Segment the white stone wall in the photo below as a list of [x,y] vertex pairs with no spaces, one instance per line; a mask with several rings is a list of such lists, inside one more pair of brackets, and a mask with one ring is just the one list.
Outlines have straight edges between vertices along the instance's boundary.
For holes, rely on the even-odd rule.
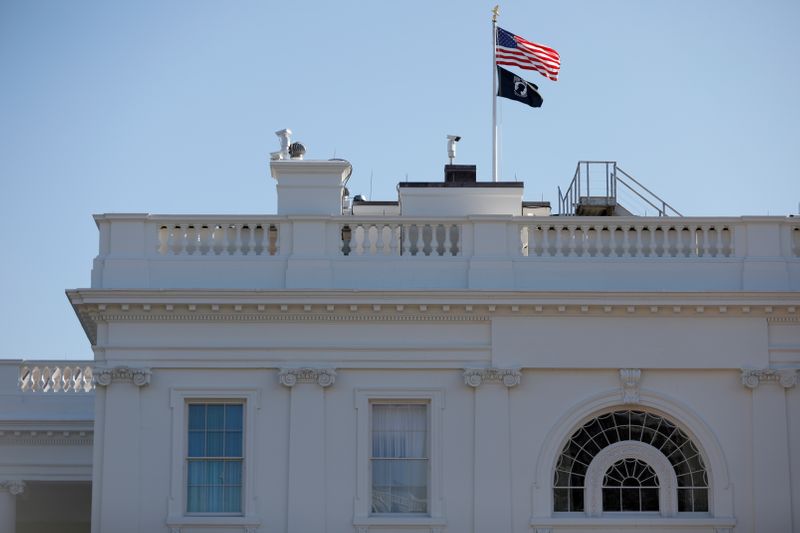
[[[753,389],[743,386],[741,368],[798,367],[798,323],[787,307],[729,301],[723,314],[718,304],[698,310],[697,302],[661,302],[656,310],[641,296],[607,300],[611,308],[565,301],[496,305],[493,312],[484,304],[443,303],[443,296],[429,295],[399,308],[363,294],[356,305],[339,296],[333,304],[266,304],[261,319],[238,319],[233,303],[196,320],[146,320],[138,317],[157,311],[130,307],[126,319],[114,319],[102,326],[99,366],[148,368],[151,372],[147,385],[115,380],[98,393],[97,432],[102,432],[103,448],[95,452],[96,531],[160,531],[170,525],[184,531],[230,531],[258,527],[257,531],[400,531],[530,531],[534,528],[557,531],[617,530],[626,524],[552,515],[552,467],[564,440],[590,416],[617,406],[658,412],[678,423],[704,452],[712,481],[710,517],[684,516],[648,525],[651,531],[723,531],[734,523],[737,531],[791,531],[798,496],[790,488],[796,486],[798,387],[785,387],[767,371]],[[357,397],[382,391],[396,396],[441,394],[440,516],[396,525],[358,516],[359,475],[367,442],[359,442]],[[182,393],[194,398],[240,395],[257,404],[252,425],[253,448],[247,451],[247,473],[252,479],[250,516],[234,519],[182,518],[181,464],[174,439],[185,438],[185,427],[174,428],[175,399]],[[315,383],[280,384],[279,371],[293,366],[336,370],[334,384],[323,387]],[[519,385],[494,382],[490,373],[478,388],[464,384],[464,368],[520,369]],[[625,389],[619,371],[628,368],[640,369],[639,380]],[[759,488],[769,491],[769,500],[755,497]]]

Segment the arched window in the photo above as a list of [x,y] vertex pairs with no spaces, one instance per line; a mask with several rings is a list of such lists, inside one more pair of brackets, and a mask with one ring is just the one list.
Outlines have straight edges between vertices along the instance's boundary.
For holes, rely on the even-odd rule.
[[623,511],[642,512],[649,511],[659,511],[659,480],[653,468],[642,460],[629,458],[616,461],[605,473],[602,484],[602,504],[603,510],[608,512]]
[[[639,490],[645,490],[645,504],[636,510],[641,511],[651,510],[651,491],[676,490],[677,512],[708,512],[708,477],[705,465],[698,449],[685,432],[669,420],[657,414],[634,410],[621,410],[598,416],[588,421],[572,435],[562,450],[557,462],[554,477],[554,512],[586,512],[585,494],[587,470],[597,454],[612,445],[619,443],[642,444],[641,448],[651,450],[667,461],[674,473],[676,487],[665,487],[667,479],[654,486],[645,486],[646,477],[640,477],[645,470],[641,468],[635,476],[626,476],[621,482],[630,477],[639,480]],[[638,460],[627,465],[642,463],[652,470],[658,467],[645,455],[635,457],[622,457],[623,467],[628,459]],[[633,510],[632,495],[629,509],[620,503],[613,511],[626,511]],[[603,511],[612,511],[606,508],[605,483],[603,483]],[[616,467],[615,463],[605,472],[604,482],[608,473]],[[609,495],[608,506],[613,506],[613,501]],[[669,496],[665,501],[673,501],[672,495]],[[630,479],[628,483],[635,483]]]

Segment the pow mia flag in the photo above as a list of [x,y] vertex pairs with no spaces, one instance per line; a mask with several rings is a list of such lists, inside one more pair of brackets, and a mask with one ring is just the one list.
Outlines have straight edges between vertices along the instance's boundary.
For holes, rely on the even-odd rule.
[[538,92],[538,87],[534,84],[525,80],[511,72],[497,65],[499,82],[498,87],[498,96],[518,101],[533,107],[537,108],[542,106],[543,100],[541,96]]

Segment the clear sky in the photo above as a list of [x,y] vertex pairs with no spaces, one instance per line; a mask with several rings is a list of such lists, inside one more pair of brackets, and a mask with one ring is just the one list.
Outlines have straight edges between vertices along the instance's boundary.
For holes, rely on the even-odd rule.
[[[278,149],[275,131],[287,127],[308,147],[307,158],[346,157],[355,167],[349,190],[368,195],[372,176],[372,199],[394,199],[397,181],[440,181],[446,157],[446,133],[462,135],[457,162],[477,164],[480,181],[491,179],[491,1],[306,1],[301,2],[170,0],[123,2],[69,0],[4,0],[0,2],[0,229],[0,358],[88,358],[90,346],[62,291],[87,286],[98,237],[91,214],[107,212],[193,213],[275,213],[275,188],[268,171],[268,153]],[[501,99],[501,179],[525,181],[525,199],[557,201],[557,186],[567,187],[579,159],[613,160],[686,215],[785,215],[798,212],[800,189],[800,4],[797,0],[544,1],[518,0],[502,2],[500,26],[525,38],[555,47],[563,57],[560,79],[554,83],[533,72],[511,68],[539,86],[545,102],[539,110]]]

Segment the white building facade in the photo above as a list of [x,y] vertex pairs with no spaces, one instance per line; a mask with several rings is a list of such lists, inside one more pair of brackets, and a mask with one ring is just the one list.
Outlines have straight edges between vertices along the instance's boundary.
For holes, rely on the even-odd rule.
[[290,159],[286,150],[270,163],[279,194],[276,216],[97,215],[101,246],[93,267],[91,288],[66,291],[96,353],[92,364],[19,361],[0,366],[3,386],[0,516],[7,531],[37,531],[36,520],[19,513],[35,490],[50,486],[91,487],[91,514],[69,526],[78,531],[125,533],[494,532],[800,532],[800,322],[800,219],[778,217],[688,218],[522,216],[522,184],[452,183],[401,184],[396,214],[364,216],[341,211],[349,162]]

